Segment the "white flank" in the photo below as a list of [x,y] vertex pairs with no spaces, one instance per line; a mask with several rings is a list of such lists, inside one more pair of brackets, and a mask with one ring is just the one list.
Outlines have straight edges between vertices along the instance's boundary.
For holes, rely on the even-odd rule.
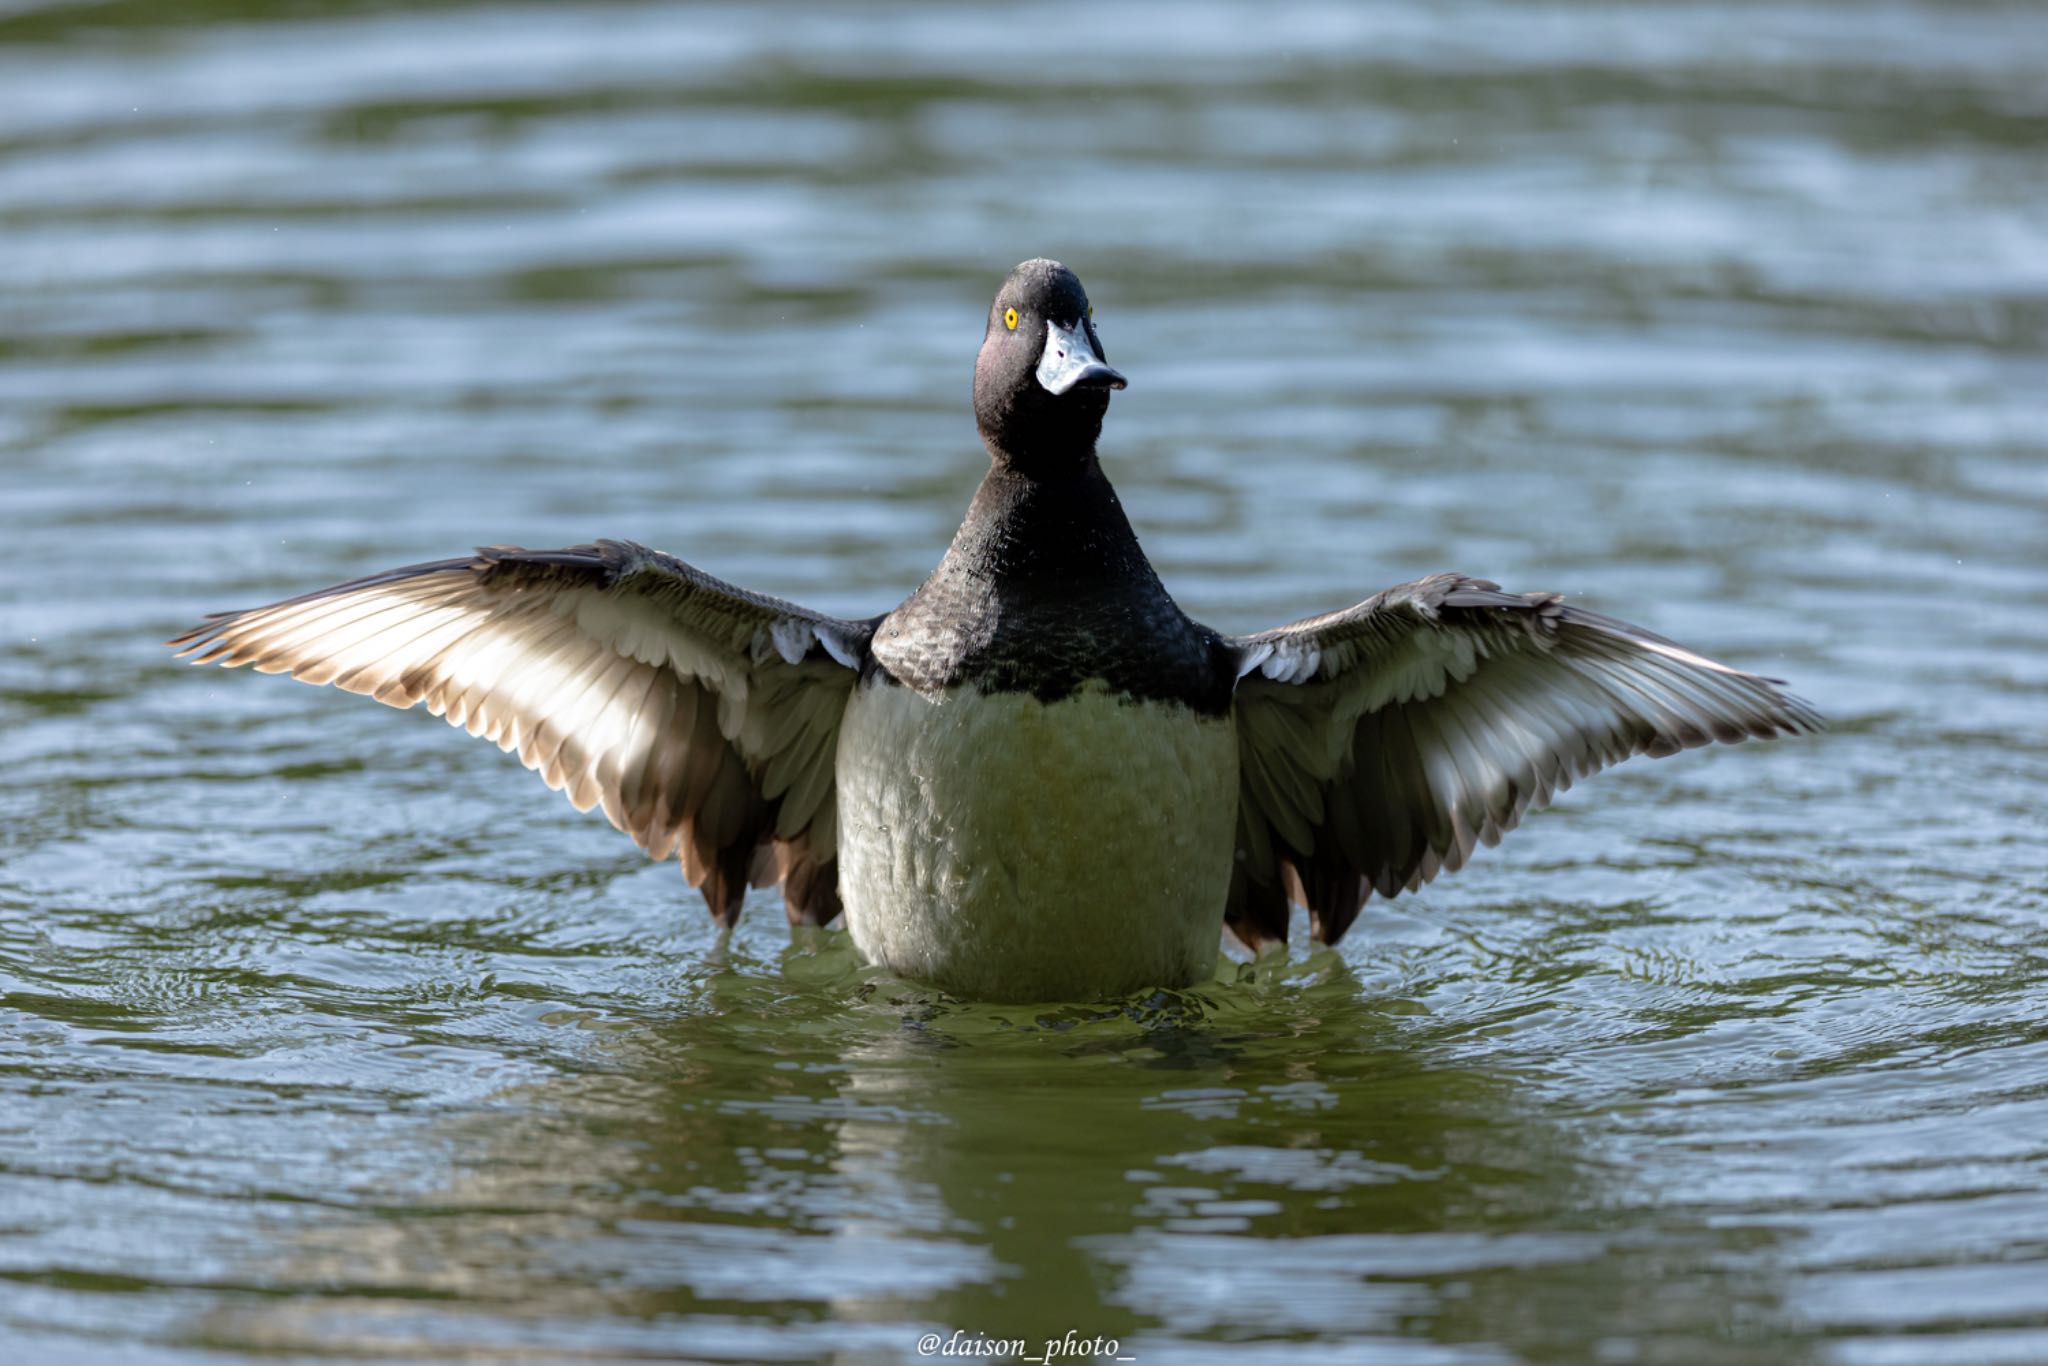
[[963,996],[994,1001],[1083,1000],[1203,980],[1213,972],[1233,857],[1238,785],[1236,738],[1229,718],[1202,718],[1179,706],[1129,703],[1096,686],[1049,705],[1022,694],[983,694],[964,688],[934,699],[896,685],[858,688],[843,719],[838,754],[841,893],[852,938],[870,960]]

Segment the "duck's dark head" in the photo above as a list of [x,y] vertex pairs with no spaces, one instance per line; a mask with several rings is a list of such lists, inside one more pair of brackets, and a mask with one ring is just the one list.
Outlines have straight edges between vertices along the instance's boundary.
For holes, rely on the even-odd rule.
[[1018,265],[1007,277],[992,303],[985,337],[976,364],[974,396],[978,427],[994,458],[1029,472],[1052,472],[1063,467],[1084,465],[1093,451],[1112,390],[1125,388],[1125,378],[1106,363],[1092,320],[1092,309],[1079,279],[1060,262],[1036,258]]

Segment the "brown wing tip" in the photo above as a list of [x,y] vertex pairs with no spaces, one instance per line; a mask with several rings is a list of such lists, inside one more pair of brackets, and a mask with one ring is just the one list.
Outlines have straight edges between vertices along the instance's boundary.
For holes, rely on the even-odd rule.
[[1789,693],[1781,693],[1789,720],[1785,727],[1789,733],[1817,734],[1826,732],[1830,726],[1824,714],[1803,697]]
[[219,630],[221,625],[246,614],[244,610],[209,613],[202,621],[163,642],[165,646],[173,648],[186,647],[179,652],[186,655],[203,642],[203,638]]

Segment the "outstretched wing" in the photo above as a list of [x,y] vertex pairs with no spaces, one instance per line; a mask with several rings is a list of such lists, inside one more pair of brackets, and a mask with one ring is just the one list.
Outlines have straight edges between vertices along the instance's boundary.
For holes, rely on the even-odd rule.
[[401,709],[423,701],[430,711],[513,752],[582,811],[595,805],[657,860],[678,852],[687,878],[702,890],[721,925],[736,920],[747,883],[781,881],[791,920],[825,923],[838,913],[834,757],[840,720],[874,625],[840,620],[728,585],[672,557],[626,542],[601,541],[551,552],[487,546],[473,556],[400,568],[261,608],[218,615],[169,642],[196,662],[241,665],[359,692]]
[[1731,669],[1640,628],[1562,603],[1555,594],[1512,594],[1487,581],[1445,573],[1387,590],[1350,609],[1227,641],[1238,654],[1240,680],[1235,703],[1241,761],[1238,863],[1227,912],[1231,930],[1250,946],[1286,937],[1289,899],[1308,907],[1315,936],[1332,944],[1342,936],[1371,892],[1390,897],[1462,866],[1479,842],[1492,846],[1531,809],[1580,778],[1638,753],[1660,756],[1693,746],[1822,729],[1820,715],[1773,680]]

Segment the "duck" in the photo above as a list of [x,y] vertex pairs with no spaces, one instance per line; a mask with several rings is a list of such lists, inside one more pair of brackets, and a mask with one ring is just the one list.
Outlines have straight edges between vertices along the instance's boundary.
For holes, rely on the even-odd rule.
[[1154,573],[1096,451],[1111,396],[1128,382],[1110,365],[1082,282],[1061,262],[1034,258],[1010,271],[992,301],[974,372],[972,408],[990,464],[950,545],[929,578],[891,611],[857,621],[731,585],[671,555],[617,539],[540,551],[504,545],[373,574],[262,607],[213,615],[168,643],[191,662],[248,667],[428,711],[511,752],[581,812],[596,807],[654,860],[677,859],[722,932],[736,924],[749,887],[777,886],[792,926],[842,924],[865,961],[964,1001],[1094,1001],[1193,985],[1215,975],[1225,933],[1256,954],[1285,944],[1298,905],[1316,942],[1337,945],[1373,894],[1392,899],[1456,870],[1578,779],[1634,756],[1822,730],[1822,717],[1778,680],[1743,671],[1549,592],[1512,593],[1485,579],[1441,572],[1377,592],[1352,606],[1246,635],[1225,634],[1189,618]]

